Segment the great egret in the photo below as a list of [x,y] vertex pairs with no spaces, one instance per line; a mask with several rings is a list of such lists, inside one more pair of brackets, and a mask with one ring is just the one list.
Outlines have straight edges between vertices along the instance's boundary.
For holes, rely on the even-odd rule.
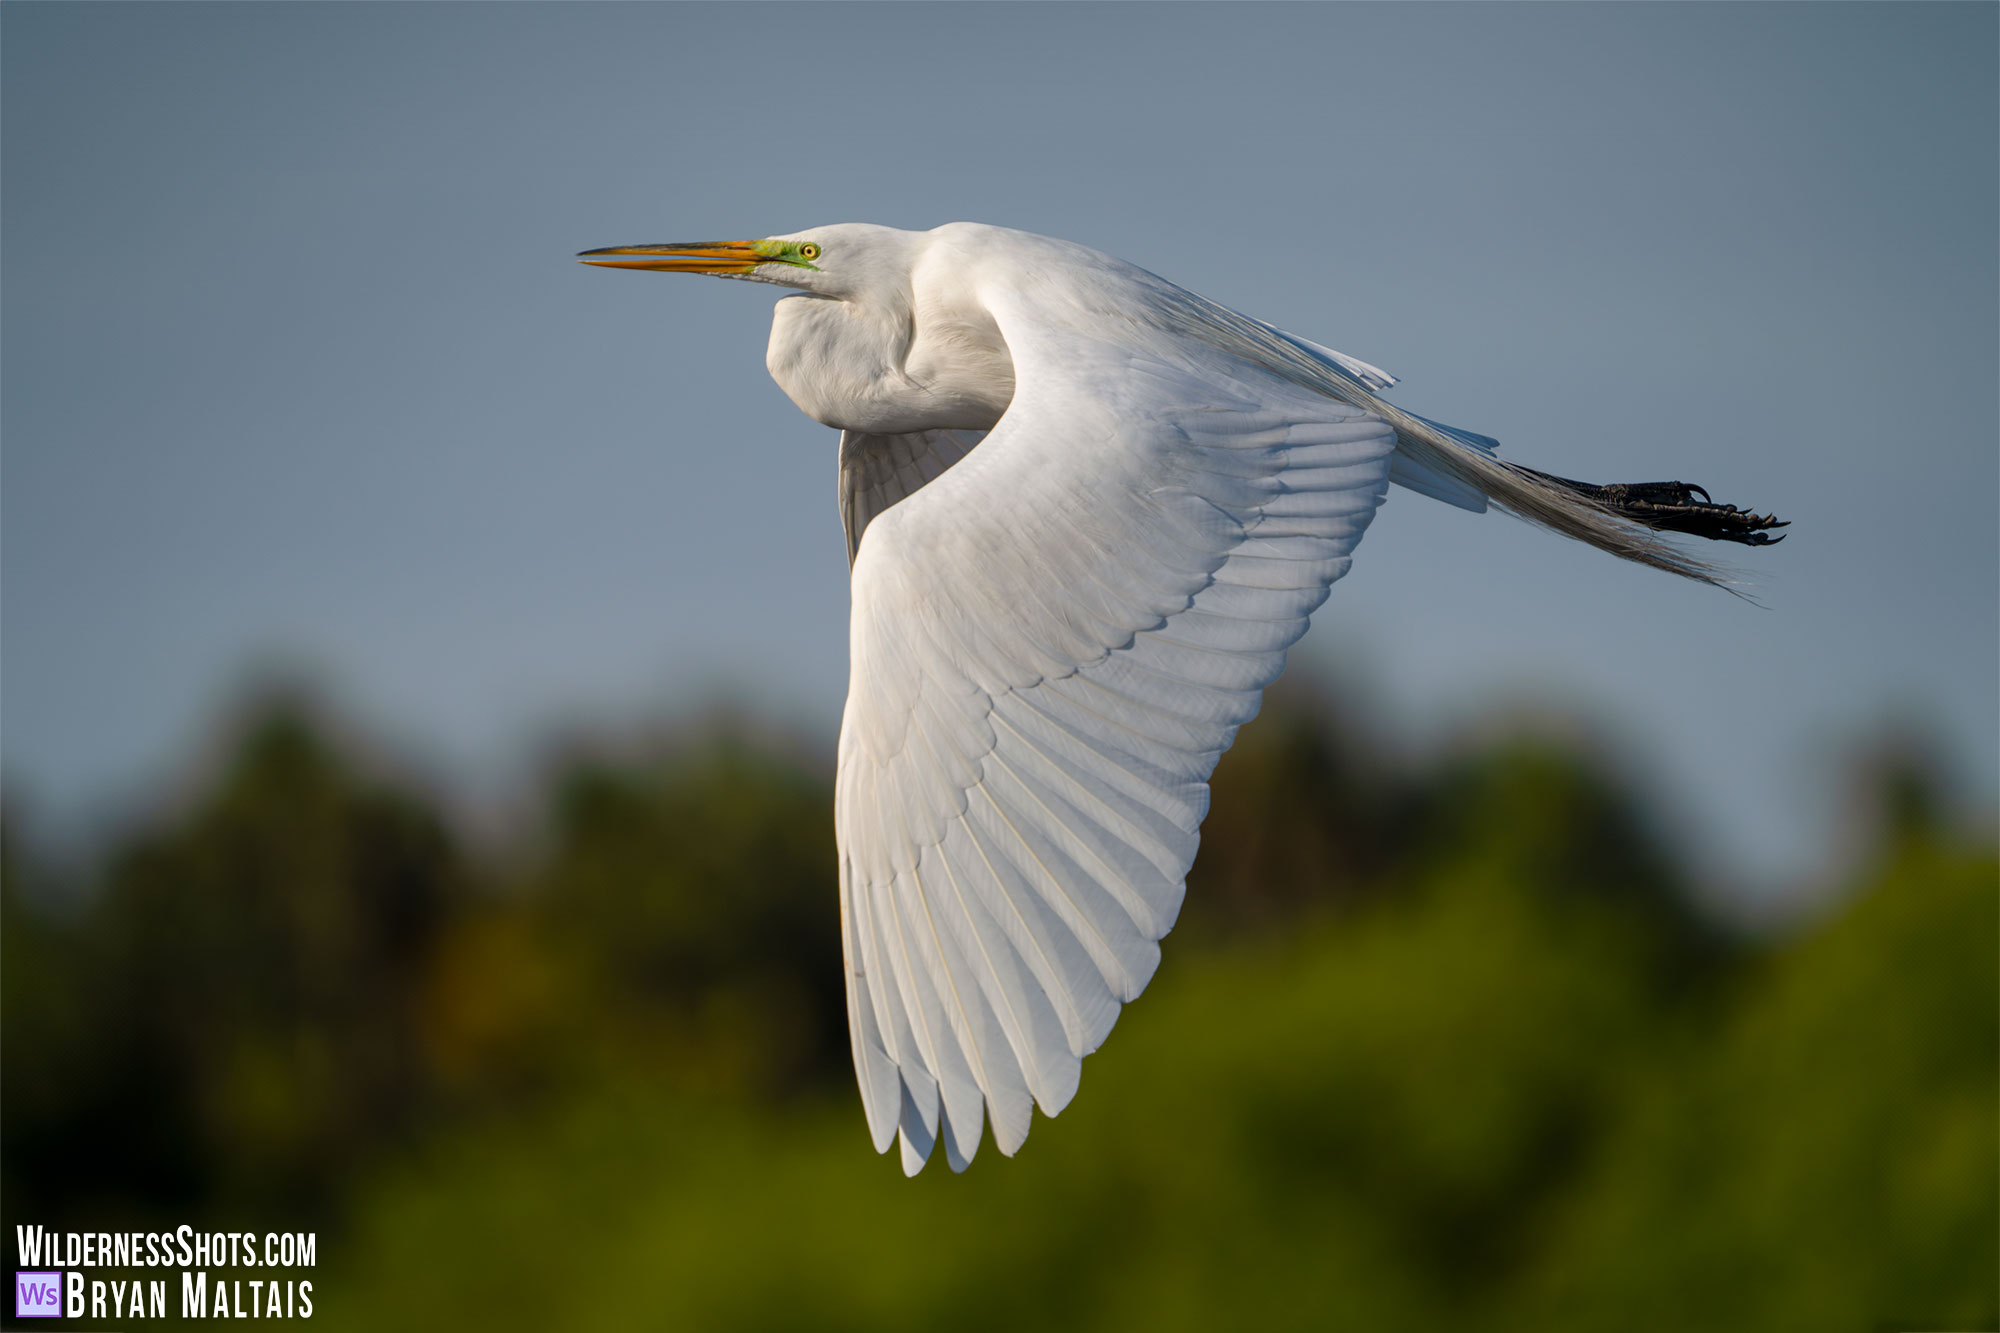
[[1376,396],[1397,381],[1381,370],[1231,311],[1122,261],[1075,244],[993,226],[957,222],[924,233],[851,223],[751,241],[610,247],[578,256],[603,267],[710,274],[803,289],[776,305],[766,366],[805,414],[840,431],[838,493],[852,570],[851,675],[838,752],[835,816],[851,1053],[876,1150],[900,1137],[903,1169],[915,1175],[941,1136],[953,1170],[970,1164],[988,1116],[999,1150],[1011,1156],[1028,1136],[1034,1103],[1054,1117],[1076,1093],[1081,1065],[1151,978],[1182,901],[1213,769],[1349,560],[1391,482],[1472,511],[1488,503],[1631,560],[1711,583],[1716,572],[1658,537],[1661,529],[1764,545],[1777,519],[1710,503],[1706,491],[1676,482],[1597,488],[1499,461],[1494,440],[1417,417]]

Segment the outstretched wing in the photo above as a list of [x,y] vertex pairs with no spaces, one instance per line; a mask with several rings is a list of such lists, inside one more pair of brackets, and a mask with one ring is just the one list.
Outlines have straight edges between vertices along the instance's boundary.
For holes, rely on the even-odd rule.
[[1034,1102],[1053,1116],[1077,1090],[1080,1063],[1149,981],[1179,909],[1208,801],[1207,778],[1349,558],[1386,490],[1394,431],[1377,416],[1302,388],[1196,339],[1052,337],[1009,309],[1005,293],[992,308],[1015,361],[1016,397],[981,446],[868,526],[854,565],[850,687],[840,743],[836,812],[849,1014],[856,1071],[878,1151],[900,1132],[904,1170],[915,1174],[941,1134],[954,1170],[970,1162],[987,1116],[1001,1151],[1011,1155],[1027,1137]]
[[983,431],[942,429],[902,434],[873,434],[851,431],[843,432],[839,452],[839,502],[851,567],[863,533],[875,516],[917,491],[963,458],[985,436]]

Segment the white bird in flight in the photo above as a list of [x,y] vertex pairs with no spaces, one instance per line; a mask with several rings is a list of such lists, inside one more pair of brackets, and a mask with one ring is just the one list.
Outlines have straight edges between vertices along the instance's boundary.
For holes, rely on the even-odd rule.
[[1499,461],[1494,440],[1417,417],[1377,396],[1397,381],[1381,370],[1215,304],[1139,268],[1077,244],[994,226],[956,222],[924,233],[850,223],[752,241],[619,246],[578,256],[600,266],[718,275],[802,289],[776,304],[766,366],[806,415],[840,431],[838,496],[852,570],[851,677],[839,743],[835,809],[844,967],[853,1061],[876,1150],[900,1138],[902,1167],[914,1176],[940,1139],[954,1171],[969,1165],[988,1119],[999,1150],[1011,1157],[1027,1138],[1034,1105],[1054,1117],[1077,1092],[1081,1065],[1150,980],[1181,905],[1214,768],[1350,559],[1392,482],[1466,510],[1497,506],[1623,557],[1711,583],[1717,572],[1659,537],[1659,529],[1765,545],[1777,519],[1708,502],[1707,492],[1678,482],[1596,487]]

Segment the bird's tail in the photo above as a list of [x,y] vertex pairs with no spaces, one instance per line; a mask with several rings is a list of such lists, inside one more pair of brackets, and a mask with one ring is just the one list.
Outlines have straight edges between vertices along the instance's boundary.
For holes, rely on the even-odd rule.
[[1511,463],[1456,437],[1458,433],[1380,402],[1373,410],[1384,411],[1398,432],[1398,448],[1422,468],[1477,491],[1498,507],[1525,520],[1629,560],[1712,585],[1727,584],[1726,571],[1714,563],[1692,556],[1661,534],[1672,532],[1751,545],[1767,545],[1779,540],[1768,529],[1787,526],[1774,516],[1713,503],[1706,489],[1679,481],[1604,485],[1582,483]]
[[1504,461],[1493,454],[1494,441],[1416,416],[1379,397],[1376,391],[1395,382],[1383,372],[1304,342],[1193,294],[1174,289],[1166,315],[1169,325],[1254,359],[1280,375],[1381,416],[1398,432],[1398,452],[1414,465],[1409,472],[1429,479],[1431,492],[1447,499],[1455,491],[1474,492],[1516,516],[1620,557],[1704,583],[1728,587],[1727,570],[1688,553],[1660,534],[1672,532],[1760,546],[1774,541],[1767,529],[1786,526],[1774,517],[1714,503],[1702,487],[1676,482],[1598,485],[1573,481]]

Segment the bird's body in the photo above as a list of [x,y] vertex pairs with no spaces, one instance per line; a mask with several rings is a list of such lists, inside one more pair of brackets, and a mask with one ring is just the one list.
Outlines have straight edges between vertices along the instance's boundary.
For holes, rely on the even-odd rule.
[[1410,415],[1376,396],[1395,381],[1375,368],[1252,321],[1110,256],[1050,238],[963,222],[921,233],[848,223],[754,242],[616,248],[587,256],[615,266],[718,273],[805,289],[777,305],[767,363],[774,379],[810,417],[841,430],[840,502],[853,567],[850,689],[840,737],[836,814],[850,1027],[862,1099],[878,1150],[900,1137],[904,1167],[914,1174],[941,1136],[954,1169],[971,1160],[985,1118],[1010,1156],[1026,1137],[1035,1103],[1053,1116],[1076,1092],[1080,1063],[1149,981],[1181,902],[1214,767],[1359,543],[1392,481],[1470,510],[1488,501],[1627,557],[1703,579],[1708,571],[1654,535],[1659,526],[1756,542],[1774,521],[1694,501],[1691,487],[1592,488],[1497,461],[1492,441]]

